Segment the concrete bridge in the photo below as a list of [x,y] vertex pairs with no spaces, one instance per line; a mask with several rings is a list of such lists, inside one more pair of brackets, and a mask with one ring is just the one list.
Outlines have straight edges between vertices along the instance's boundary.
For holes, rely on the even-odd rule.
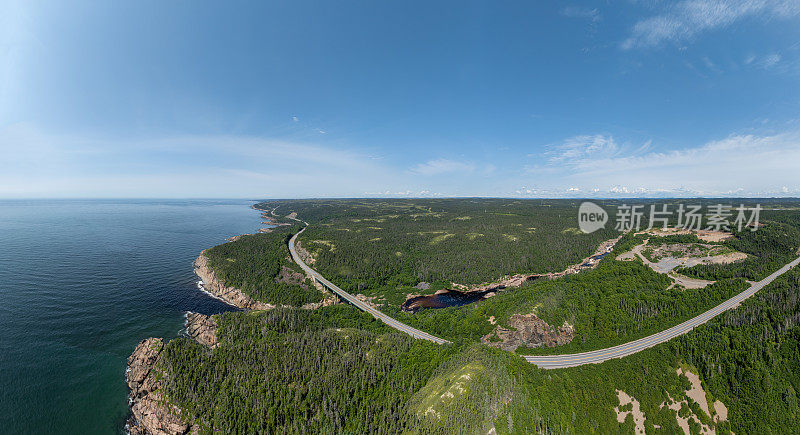
[[295,247],[295,242],[298,236],[306,229],[308,224],[304,222],[306,226],[292,237],[289,242],[289,249],[292,257],[297,264],[310,276],[318,283],[344,300],[393,328],[406,333],[417,339],[425,339],[441,345],[450,342],[404,324],[393,318],[381,312],[375,308],[345,291],[329,281],[316,271],[306,264],[298,254]]

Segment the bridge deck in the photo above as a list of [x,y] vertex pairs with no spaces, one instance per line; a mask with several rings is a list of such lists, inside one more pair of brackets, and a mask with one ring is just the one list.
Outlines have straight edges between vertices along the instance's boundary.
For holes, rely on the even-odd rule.
[[358,308],[370,314],[377,319],[391,327],[408,334],[415,338],[428,340],[442,345],[450,342],[404,324],[382,312],[338,287],[306,264],[297,253],[295,247],[296,238],[305,230],[305,227],[290,239],[289,244],[289,249],[292,257],[297,264],[310,276],[327,289]]

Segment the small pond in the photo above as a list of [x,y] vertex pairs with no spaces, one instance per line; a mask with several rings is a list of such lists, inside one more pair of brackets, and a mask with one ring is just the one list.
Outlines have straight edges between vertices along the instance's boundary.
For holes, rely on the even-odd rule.
[[407,300],[401,305],[401,310],[408,312],[414,313],[423,308],[442,308],[460,306],[479,301],[485,299],[487,294],[491,293],[495,293],[505,287],[500,286],[491,289],[476,291],[465,292],[456,290],[448,289],[443,290],[431,295],[426,295],[414,297]]

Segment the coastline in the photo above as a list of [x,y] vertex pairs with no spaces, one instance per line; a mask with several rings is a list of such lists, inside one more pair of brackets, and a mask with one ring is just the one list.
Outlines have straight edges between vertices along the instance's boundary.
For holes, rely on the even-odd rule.
[[[130,412],[125,425],[125,432],[132,435],[147,435],[164,434],[175,435],[191,433],[199,433],[199,426],[182,417],[180,409],[164,400],[159,393],[160,382],[156,367],[162,352],[166,344],[162,338],[149,337],[140,341],[133,352],[128,358],[125,376],[125,381],[129,389],[128,403]],[[237,288],[224,286],[210,267],[204,249],[193,263],[193,272],[201,279],[197,284],[199,290],[213,298],[240,309],[247,310],[266,310],[275,308],[275,305],[264,303],[253,299]],[[184,330],[189,338],[212,349],[218,345],[216,333],[217,325],[215,317],[187,311],[184,315]],[[271,218],[264,213],[265,222],[274,225]],[[225,240],[234,241],[242,236],[238,235]],[[263,232],[268,229],[259,229]]]
[[258,310],[274,309],[275,305],[257,301],[247,295],[241,290],[234,287],[227,287],[218,280],[214,272],[208,265],[208,258],[203,254],[207,251],[204,249],[194,262],[194,273],[202,280],[199,284],[201,290],[214,297],[230,305],[241,309]]
[[130,390],[129,399],[130,414],[125,426],[126,432],[133,435],[199,433],[199,428],[184,421],[179,410],[176,406],[165,403],[158,393],[160,383],[155,369],[164,348],[163,338],[148,338],[141,341],[128,359],[128,367],[126,373],[126,382]]
[[[165,402],[158,392],[160,385],[156,368],[165,344],[163,339],[151,337],[141,340],[127,360],[126,379],[129,390],[129,407],[130,413],[125,426],[126,432],[132,435],[145,435],[166,434],[175,435],[199,432],[199,427],[183,418],[180,409],[173,405]],[[199,289],[210,296],[232,306],[245,310],[266,310],[275,308],[274,305],[254,300],[239,289],[223,285],[210,267],[204,249],[193,264],[194,272],[201,280],[198,284]],[[185,315],[185,332],[189,338],[212,349],[218,345],[216,333],[217,325],[215,317],[187,311]]]
[[[164,400],[159,393],[160,384],[157,367],[161,355],[166,344],[162,338],[150,338],[140,341],[127,361],[126,382],[130,390],[129,397],[130,415],[125,424],[126,432],[132,435],[175,434],[199,433],[199,427],[182,416],[180,409]],[[185,326],[188,337],[212,349],[217,346],[216,329],[217,325],[215,317],[192,312],[185,312]]]
[[[166,400],[159,391],[160,384],[157,364],[166,344],[162,338],[148,338],[141,341],[128,359],[128,366],[126,372],[126,382],[130,390],[129,397],[130,414],[126,424],[126,431],[133,435],[198,433],[200,428],[195,422],[183,418],[180,409]],[[244,310],[268,310],[276,308],[276,305],[260,302],[250,297],[240,289],[224,285],[209,265],[209,259],[205,255],[207,250],[203,250],[193,263],[193,271],[200,279],[197,288],[212,297],[234,307]],[[217,347],[217,323],[214,317],[191,312],[185,312],[185,332],[189,338],[211,349]],[[602,251],[603,255],[608,252],[619,238],[602,243],[594,255],[586,258],[578,265],[572,266],[563,272],[549,275],[560,275],[577,272],[585,267],[595,267],[597,262],[595,256]],[[484,291],[490,290],[497,291],[505,288],[504,284],[510,287],[517,286],[534,276],[528,275],[507,277],[492,288],[492,284],[482,286]],[[560,339],[561,328],[554,332],[545,324],[543,328],[534,328],[534,332],[554,340]],[[324,297],[322,301],[303,305],[301,309],[314,309],[336,303],[336,299]],[[277,223],[270,214],[275,215],[274,210],[268,211],[259,209],[251,207],[262,213],[262,218],[271,225],[292,225],[287,223]],[[236,241],[240,236],[233,236],[226,241]],[[475,292],[474,288],[467,291]]]
[[[199,427],[183,418],[180,409],[173,405],[165,402],[158,392],[159,384],[156,367],[165,344],[163,339],[151,337],[140,341],[128,359],[125,380],[129,388],[129,415],[125,427],[126,432],[133,435],[174,434],[199,433]],[[200,291],[231,306],[244,310],[269,310],[277,306],[255,300],[238,288],[226,286],[219,280],[211,268],[204,249],[193,263],[193,271],[201,279],[197,284]],[[186,336],[212,349],[219,345],[216,334],[217,326],[215,317],[187,311],[184,315]],[[336,303],[334,299],[326,298],[320,302],[303,305],[302,309],[314,309]],[[242,236],[229,237],[226,241],[234,241]],[[268,220],[273,221],[267,216],[261,216]]]

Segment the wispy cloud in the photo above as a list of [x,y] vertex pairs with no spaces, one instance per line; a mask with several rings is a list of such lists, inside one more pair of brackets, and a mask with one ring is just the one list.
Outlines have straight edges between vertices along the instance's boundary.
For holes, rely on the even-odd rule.
[[475,171],[476,167],[473,163],[452,160],[441,158],[418,164],[410,169],[412,173],[429,176],[452,173],[471,173]]
[[757,55],[750,53],[744,60],[744,65],[758,68],[768,70],[773,69],[779,65],[783,59],[780,53],[771,53],[763,55]]
[[25,125],[13,125],[0,129],[0,154],[10,162],[0,174],[0,197],[79,196],[110,197],[183,197],[238,196],[261,197],[362,195],[366,178],[376,187],[403,185],[398,173],[357,150],[316,144],[250,136],[197,136],[191,135],[138,139],[125,139],[102,137],[79,137],[47,134]]
[[767,136],[749,135],[734,135],[696,147],[663,152],[648,151],[650,144],[638,148],[617,146],[610,138],[601,135],[572,137],[566,141],[565,153],[548,161],[548,165],[530,170],[530,174],[539,178],[539,184],[548,179],[553,180],[547,187],[551,195],[592,192],[595,196],[636,196],[682,196],[783,195],[800,192],[800,181],[787,186],[788,175],[800,171],[800,132],[796,131]]
[[598,9],[594,8],[588,8],[573,6],[569,6],[561,10],[562,15],[570,18],[574,18],[587,19],[594,23],[601,21],[602,17]]
[[769,69],[777,65],[781,60],[780,54],[772,54],[764,57],[759,63],[762,68]]
[[666,144],[635,144],[604,134],[573,136],[537,155],[540,166],[526,170],[517,158],[488,161],[472,156],[471,160],[435,159],[412,166],[389,159],[377,160],[356,148],[247,136],[186,136],[146,139],[83,138],[46,134],[29,127],[17,125],[0,129],[0,153],[9,163],[0,174],[0,197],[249,197],[404,196],[524,196],[549,197],[610,196],[800,196],[800,183],[795,175],[800,169],[800,129],[773,135],[734,135],[694,147],[665,151]]
[[619,152],[619,147],[612,137],[599,134],[594,135],[580,135],[568,138],[561,144],[549,147],[549,149],[546,153],[549,157],[548,161],[552,164],[558,164],[564,162],[578,161],[590,158],[606,158],[614,156]]
[[714,29],[727,27],[737,21],[747,17],[788,18],[800,14],[800,3],[795,0],[685,0],[668,7],[663,13],[641,20],[634,25],[631,35],[621,43],[621,48],[627,50],[635,48],[645,48],[657,46],[667,41],[681,41],[688,40],[703,32]]

